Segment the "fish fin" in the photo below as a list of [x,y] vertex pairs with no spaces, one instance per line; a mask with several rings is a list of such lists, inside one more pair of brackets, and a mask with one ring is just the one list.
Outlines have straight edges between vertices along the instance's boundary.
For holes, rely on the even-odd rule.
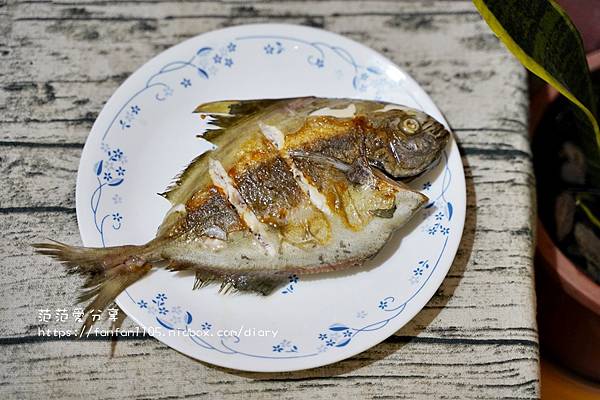
[[92,301],[84,309],[85,320],[81,329],[80,336],[94,324],[95,320],[92,315],[94,311],[103,310],[114,301],[119,294],[129,286],[147,274],[153,266],[146,262],[142,257],[147,250],[145,246],[122,246],[103,248],[90,248],[67,245],[56,241],[49,243],[38,243],[32,245],[39,254],[47,255],[60,261],[66,268],[68,274],[78,274],[85,278],[82,291],[78,297],[78,302]]
[[[121,329],[123,324],[127,318],[127,314],[116,304],[112,305],[118,310],[116,319],[113,320],[111,324],[111,328],[110,328],[112,332],[119,332]],[[118,341],[119,335],[114,335],[111,342],[110,358],[114,358],[116,350],[116,346]]]
[[351,165],[337,158],[330,156],[314,152],[301,150],[293,150],[288,153],[293,158],[306,159],[319,164],[330,166],[344,173],[350,182],[363,185],[372,183],[375,176],[374,170],[362,152],[360,157],[358,157]]
[[[235,100],[220,101],[202,104],[196,108],[194,112],[209,115],[214,119],[210,122],[217,127],[214,129],[210,129],[199,136],[208,141],[212,141],[225,132],[227,129],[241,121],[245,118],[265,108],[288,99],[268,99],[266,100]],[[175,176],[163,192],[158,194],[175,204],[174,195],[186,179],[193,174],[196,168],[200,168],[207,159],[211,151],[207,151],[196,157],[179,173]]]
[[361,157],[357,158],[351,165],[337,158],[314,152],[299,150],[289,151],[290,157],[295,158],[306,159],[316,163],[329,166],[344,173],[349,182],[362,185],[372,183],[375,175],[371,166],[366,160]]
[[342,172],[346,173],[352,169],[351,165],[337,158],[315,152],[300,150],[292,150],[287,153],[293,158],[306,159],[323,165],[327,165],[332,167]]
[[233,272],[215,268],[208,268],[187,262],[176,261],[172,261],[166,268],[171,271],[178,271],[191,270],[195,271],[195,280],[193,289],[198,289],[212,283],[220,282],[219,293],[225,294],[232,291],[247,292],[252,292],[264,295],[267,295],[274,291],[277,287],[282,286],[288,281],[289,274],[284,272],[270,271],[249,271]]
[[290,156],[294,158],[306,159],[318,163],[330,166],[340,171],[345,173],[350,182],[355,182],[366,175],[365,171],[386,182],[391,185],[396,187],[401,190],[421,193],[412,189],[406,184],[401,181],[393,179],[377,168],[366,162],[366,164],[359,159],[352,164],[348,164],[336,158],[312,152],[295,150],[289,152]]
[[359,157],[351,164],[350,169],[346,172],[346,176],[350,182],[362,185],[373,185],[375,180],[375,176],[372,169],[370,164],[363,157]]
[[255,271],[251,272],[241,272],[228,275],[224,278],[221,288],[226,293],[233,289],[242,292],[253,292],[263,295],[267,295],[273,292],[278,287],[282,286],[287,282],[289,274],[280,272],[266,271]]
[[174,192],[178,189],[188,176],[190,176],[196,168],[199,168],[203,163],[208,161],[209,154],[213,151],[210,150],[203,153],[196,157],[181,171],[176,175],[162,193],[159,193],[159,195],[165,198],[175,205],[177,202],[172,200],[172,196]]
[[201,104],[194,109],[194,113],[209,114],[219,113],[224,114],[230,114],[230,107],[235,104],[240,102],[237,100],[225,100],[223,101],[217,101],[206,103]]
[[202,288],[212,283],[220,277],[216,274],[205,269],[195,264],[187,262],[175,261],[171,261],[165,268],[171,272],[186,271],[195,271],[195,278],[192,290],[197,290]]
[[225,132],[229,128],[237,124],[250,116],[252,116],[275,104],[288,101],[291,99],[262,99],[260,100],[229,100],[206,103],[199,105],[193,112],[211,116],[212,120],[209,123],[215,127],[206,131],[201,137],[207,140],[211,141]]
[[216,278],[217,277],[213,274],[212,274],[202,271],[197,270],[195,273],[195,281],[193,286],[193,290],[201,289],[202,288],[213,282]]

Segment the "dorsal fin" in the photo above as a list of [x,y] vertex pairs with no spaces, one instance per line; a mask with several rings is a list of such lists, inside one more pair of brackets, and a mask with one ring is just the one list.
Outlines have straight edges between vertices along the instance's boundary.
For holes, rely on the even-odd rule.
[[173,194],[179,189],[183,182],[185,182],[186,178],[193,174],[194,170],[197,168],[203,169],[202,168],[201,164],[206,163],[209,155],[213,150],[209,150],[196,157],[178,174],[173,178],[171,182],[167,187],[164,192],[158,194],[168,199],[173,205],[179,204],[180,203],[179,199],[174,199]]
[[221,134],[227,129],[237,124],[247,118],[253,116],[274,104],[290,100],[291,99],[282,99],[239,100],[228,100],[205,103],[198,106],[193,112],[211,116],[213,118],[209,123],[216,128],[207,130],[202,136],[205,139],[210,141]]

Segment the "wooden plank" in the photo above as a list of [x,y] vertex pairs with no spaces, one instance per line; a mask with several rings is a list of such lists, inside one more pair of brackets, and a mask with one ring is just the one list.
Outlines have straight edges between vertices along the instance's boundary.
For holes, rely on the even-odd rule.
[[[46,130],[31,129],[31,133],[20,131],[13,122],[64,122],[65,126],[72,128],[66,133],[73,142],[72,129],[77,129],[78,141],[83,141],[95,117],[108,97],[132,71],[161,49],[198,33],[198,25],[204,30],[217,28],[231,20],[229,15],[201,22],[195,17],[172,23],[166,16],[162,3],[134,12],[140,7],[120,8],[118,12],[132,18],[141,13],[154,13],[160,17],[160,26],[146,27],[140,31],[134,25],[112,24],[86,19],[98,12],[93,8],[77,11],[85,16],[70,22],[34,21],[13,21],[10,61],[19,60],[19,65],[4,63],[6,71],[11,71],[11,82],[2,85],[0,96],[6,109],[0,118],[0,138],[10,141],[39,136],[48,141],[66,141],[61,129],[56,129],[57,136],[49,136]],[[409,14],[417,10],[422,13],[433,12],[428,3],[409,3],[408,16],[393,13],[403,9],[389,2],[373,3],[369,7],[388,7],[371,16],[351,16],[337,11],[323,17],[325,27],[356,39],[386,54],[413,75],[443,108],[456,127],[466,128],[481,127],[477,122],[484,120],[488,122],[499,118],[488,113],[498,111],[492,104],[482,103],[476,113],[464,113],[465,104],[475,101],[473,93],[494,90],[500,96],[513,97],[522,86],[516,82],[509,85],[495,85],[500,80],[510,82],[519,72],[518,64],[502,49],[487,28],[464,2],[448,2],[458,14],[443,13],[420,18]],[[15,7],[15,13],[31,16],[48,15],[47,4],[27,5]],[[396,38],[409,32],[411,41],[398,42]],[[230,7],[224,14],[235,15],[235,8],[219,3],[219,8]],[[73,12],[71,7],[62,6],[57,15]],[[21,43],[21,30],[26,32],[29,43]],[[65,45],[59,48],[52,46],[51,40],[58,40]],[[502,61],[507,67],[499,70],[493,66]],[[189,11],[172,7],[183,16]],[[112,9],[100,8],[103,16]],[[88,37],[98,34],[99,38],[92,40]],[[496,121],[495,126],[502,126],[502,121]],[[311,10],[315,7],[301,7]]]
[[[534,195],[531,159],[527,135],[526,73],[492,35],[469,1],[267,1],[168,1],[162,0],[0,1],[0,171],[4,180],[0,192],[0,225],[3,274],[0,285],[6,297],[0,312],[1,379],[0,394],[3,398],[55,397],[158,398],[196,397],[323,398],[333,397],[386,398],[538,398],[538,357],[532,265]],[[282,374],[250,374],[215,368],[190,360],[148,336],[118,341],[115,357],[110,358],[110,342],[101,338],[80,341],[38,337],[38,329],[65,327],[55,322],[40,324],[37,319],[37,309],[72,308],[80,281],[48,259],[33,254],[28,244],[46,237],[78,244],[79,239],[74,211],[75,176],[81,149],[92,124],[107,99],[127,76],[153,55],[191,36],[221,27],[254,22],[287,22],[322,27],[345,35],[378,50],[411,73],[444,112],[459,140],[467,180],[468,202],[465,232],[456,260],[442,286],[426,307],[391,339],[349,360],[314,370]]]
[[49,206],[54,207],[60,206],[67,207],[73,207],[74,203],[75,183],[81,149],[77,148],[54,147],[46,148],[18,146],[5,146],[4,149],[8,149],[0,159],[0,168],[3,178],[3,189],[0,195],[0,208],[13,207]]
[[133,19],[182,19],[199,18],[214,19],[216,15],[231,18],[243,18],[261,16],[279,18],[294,15],[313,15],[318,16],[341,15],[406,15],[410,16],[423,15],[450,15],[473,14],[477,13],[467,1],[369,1],[367,5],[362,1],[298,1],[243,2],[208,1],[88,1],[18,2],[12,12],[13,20],[42,18],[71,20],[90,19],[124,20]]
[[10,377],[10,384],[0,386],[0,396],[25,398],[38,397],[41,393],[50,398],[90,398],[121,399],[125,396],[135,399],[148,398],[156,399],[194,397],[245,399],[252,398],[271,399],[320,398],[332,397],[385,399],[400,398],[498,398],[531,399],[537,396],[537,381],[532,366],[537,365],[537,349],[533,346],[516,346],[510,342],[500,343],[437,344],[415,340],[408,341],[401,339],[389,340],[355,357],[330,366],[304,371],[278,374],[248,373],[207,366],[185,357],[153,339],[121,341],[117,344],[114,357],[110,357],[110,341],[43,341],[5,346],[0,356],[5,381]]

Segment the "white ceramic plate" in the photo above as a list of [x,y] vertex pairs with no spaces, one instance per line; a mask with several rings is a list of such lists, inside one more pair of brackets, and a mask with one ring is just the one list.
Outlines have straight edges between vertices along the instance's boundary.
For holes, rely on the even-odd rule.
[[[343,97],[384,100],[421,109],[445,123],[442,114],[416,82],[394,64],[369,48],[330,32],[300,26],[267,24],[240,26],[202,34],[165,51],[141,67],[119,87],[100,113],[86,142],[79,168],[76,193],[77,215],[83,241],[86,246],[140,244],[152,239],[170,204],[158,194],[191,159],[210,147],[196,135],[204,130],[204,122],[191,112],[199,103],[224,99],[269,98],[302,96]],[[118,297],[117,303],[135,321],[162,342],[191,357],[224,367],[253,371],[287,371],[321,366],[353,356],[386,339],[413,318],[437,290],[451,265],[460,241],[465,217],[465,188],[463,170],[456,144],[452,140],[436,168],[410,184],[430,197],[431,202],[409,225],[392,238],[381,253],[365,267],[348,272],[315,277],[291,276],[287,285],[271,295],[264,297],[248,294],[220,295],[214,285],[192,292],[194,278],[191,274],[154,271]]]

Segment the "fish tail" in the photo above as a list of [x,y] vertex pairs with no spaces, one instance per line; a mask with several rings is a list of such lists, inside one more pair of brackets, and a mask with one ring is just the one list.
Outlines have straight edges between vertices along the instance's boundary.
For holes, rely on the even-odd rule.
[[47,243],[38,243],[32,245],[38,253],[49,256],[60,261],[66,267],[68,274],[77,274],[85,278],[81,293],[78,298],[78,302],[83,302],[92,299],[90,303],[84,308],[85,319],[80,334],[90,329],[94,322],[92,315],[94,310],[103,310],[114,301],[119,294],[129,286],[143,277],[152,269],[152,264],[148,261],[151,250],[150,243],[142,246],[121,246],[102,248],[72,246],[54,241]]

